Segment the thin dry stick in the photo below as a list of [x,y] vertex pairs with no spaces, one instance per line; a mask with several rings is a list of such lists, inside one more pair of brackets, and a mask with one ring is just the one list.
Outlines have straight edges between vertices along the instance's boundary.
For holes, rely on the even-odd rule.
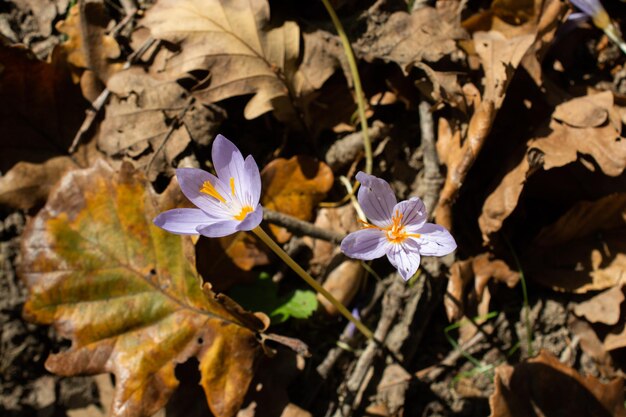
[[195,101],[194,97],[190,97],[184,107],[174,119],[170,127],[164,137],[159,146],[155,151],[152,156],[144,171],[149,174],[152,165],[156,158],[164,148],[167,142],[175,130],[179,128],[187,111],[192,107]]
[[345,236],[344,234],[317,227],[310,223],[282,213],[264,208],[264,220],[285,228],[298,236],[303,236],[303,235],[335,243],[339,245]]

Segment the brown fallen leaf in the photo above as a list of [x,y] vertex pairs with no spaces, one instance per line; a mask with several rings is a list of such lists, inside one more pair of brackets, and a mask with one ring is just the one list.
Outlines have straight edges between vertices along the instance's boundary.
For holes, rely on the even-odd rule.
[[17,209],[27,210],[45,202],[51,189],[66,171],[77,166],[68,156],[58,156],[50,159],[40,164],[35,164],[27,162],[19,162],[5,175],[0,178],[0,204]]
[[615,286],[589,299],[579,303],[574,306],[573,310],[576,315],[583,318],[592,323],[603,323],[609,325],[614,325],[618,323],[620,316],[621,304],[625,298],[621,286]]
[[68,63],[73,67],[76,76],[80,81],[83,94],[88,100],[93,102],[98,96],[111,76],[122,68],[122,63],[116,62],[120,55],[120,48],[114,38],[108,34],[108,27],[111,20],[106,10],[104,2],[82,1],[71,7],[65,20],[59,21],[56,25],[57,30],[67,36],[67,40],[59,46],[59,52],[66,55]]
[[[464,310],[470,304],[476,305],[482,300],[484,292],[489,281],[493,279],[497,282],[505,283],[508,287],[513,288],[519,281],[520,277],[519,272],[511,270],[504,261],[497,259],[490,253],[484,253],[463,261],[456,261],[450,268],[450,276],[448,284],[447,291],[460,303]],[[460,310],[459,305],[446,298],[444,304],[449,321],[457,321],[464,315],[474,315],[469,312]],[[473,282],[473,288],[468,289],[468,285]]]
[[513,367],[507,364],[496,367],[495,390],[489,400],[491,411],[490,417],[566,416],[589,417],[605,416],[622,417],[626,416],[624,405],[623,380],[619,377],[606,384],[591,376],[583,377],[573,369],[561,363],[551,354],[543,350],[539,355]]
[[[338,301],[347,306],[349,305],[361,286],[365,274],[365,270],[360,261],[352,259],[347,259],[340,263],[328,273],[322,286],[333,295]],[[318,301],[324,309],[329,315],[333,316],[338,314],[337,308],[324,297],[318,293],[317,296]]]
[[233,1],[213,0],[161,0],[148,11],[142,24],[150,29],[153,37],[178,45],[181,51],[168,62],[165,71],[175,79],[187,77],[194,71],[208,71],[210,75],[195,92],[194,96],[206,103],[213,103],[230,97],[248,94],[253,95],[243,111],[246,119],[253,119],[275,108],[278,99],[289,99],[289,95],[293,94],[292,87],[299,55],[300,35],[299,27],[293,22],[286,22],[282,26],[271,28],[269,24],[269,4],[264,0],[237,0]]
[[[436,222],[449,229],[452,227],[451,210],[453,204],[466,176],[481,150],[490,131],[498,111],[503,103],[505,93],[515,71],[522,59],[534,42],[535,36],[530,34],[518,36],[511,39],[507,39],[497,31],[474,33],[474,47],[480,59],[485,75],[485,84],[481,99],[475,108],[470,120],[465,136],[462,141],[459,129],[455,129],[447,136],[455,139],[447,141],[453,148],[437,143],[437,149],[440,159],[447,167],[447,175],[435,213]],[[440,130],[444,127],[440,121]]]
[[[278,158],[272,161],[264,167],[261,173],[263,188],[263,193],[261,200],[263,206],[269,209],[279,211],[302,220],[310,221],[315,208],[319,202],[323,200],[333,184],[334,178],[333,173],[327,165],[308,156],[302,155],[288,159]],[[269,225],[279,243],[284,243],[291,238],[291,234],[283,228],[273,225]]]
[[459,4],[453,5],[450,1],[447,7],[438,1],[436,8],[425,6],[411,13],[403,11],[392,13],[384,23],[376,22],[371,22],[367,32],[359,39],[354,47],[356,54],[370,61],[376,59],[394,62],[400,66],[406,74],[414,64],[424,61],[436,62],[445,56],[457,51],[456,40],[467,38],[467,33],[460,27],[460,13]]
[[239,408],[253,375],[254,362],[261,351],[255,335],[264,330],[268,317],[245,312],[229,298],[214,293],[208,285],[202,285],[193,265],[193,250],[190,240],[166,232],[152,225],[152,219],[163,210],[177,205],[182,193],[174,186],[157,197],[144,176],[125,163],[118,174],[104,162],[99,162],[90,169],[70,171],[53,192],[46,205],[32,221],[23,235],[21,276],[30,291],[23,313],[30,319],[40,323],[53,324],[60,335],[73,341],[70,348],[50,356],[46,361],[46,369],[61,375],[92,374],[110,372],[116,375],[116,390],[111,415],[129,417],[150,416],[165,405],[178,383],[175,366],[193,356],[198,359],[202,385],[210,408],[216,416],[233,416]]
[[582,201],[576,204],[554,223],[542,229],[531,244],[529,252],[525,256],[529,274],[534,281],[557,290],[579,293],[601,290],[621,285],[626,275],[626,242],[624,238],[626,231],[626,193],[616,193],[591,202]]
[[0,42],[0,60],[2,67],[0,74],[0,156],[0,173],[5,174],[18,162],[40,163],[57,156],[66,155],[75,133],[82,121],[86,104],[77,87],[73,84],[67,67],[59,56],[53,54],[51,63],[39,61],[28,51],[22,48],[6,46]]
[[[616,107],[611,91],[569,100],[556,108],[549,123],[549,133],[530,140],[522,151],[515,154],[508,163],[511,167],[485,201],[479,221],[484,241],[488,242],[491,235],[499,231],[503,223],[514,210],[528,178],[540,169],[547,170],[564,166],[577,161],[584,162],[580,155],[586,155],[592,158],[604,174],[615,177],[622,174],[626,165],[626,149],[623,145],[621,135],[622,124],[620,114],[621,108]],[[583,164],[589,169],[595,169],[592,164]],[[578,112],[577,107],[585,108],[585,112]],[[594,126],[600,119],[605,119],[600,125]],[[587,125],[584,127],[573,127],[576,125]],[[546,131],[544,126],[538,131]]]
[[139,68],[132,68],[111,76],[107,86],[114,94],[106,108],[106,113],[101,125],[97,140],[98,148],[113,158],[128,157],[136,167],[145,169],[150,180],[154,180],[160,174],[173,175],[176,163],[183,153],[187,151],[192,141],[205,145],[209,137],[214,137],[224,116],[194,101],[180,85],[174,82],[156,79]]

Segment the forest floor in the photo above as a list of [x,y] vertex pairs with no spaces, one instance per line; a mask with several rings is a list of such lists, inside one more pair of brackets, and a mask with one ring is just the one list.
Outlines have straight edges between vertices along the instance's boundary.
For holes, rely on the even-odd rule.
[[[589,16],[573,15],[575,4],[555,0],[433,1],[331,1],[350,41],[359,73],[352,67],[338,30],[321,1],[298,5],[282,0],[78,0],[5,0],[0,11],[0,415],[17,417],[266,416],[626,416],[623,381],[626,362],[626,140],[626,54],[606,35],[626,21],[626,3],[605,4],[612,22],[596,28]],[[267,230],[298,263],[367,325],[382,344],[365,338],[324,300],[312,292],[256,238],[243,232],[219,239],[160,236],[150,220],[164,209],[190,207],[176,183],[176,167],[212,169],[211,147],[217,134],[223,134],[260,165]],[[344,235],[359,229],[359,205],[349,190],[357,172],[366,170],[388,181],[399,201],[420,196],[434,222],[450,230],[459,248],[444,257],[423,256],[418,274],[406,282],[384,257],[368,262],[349,259],[338,248]],[[116,253],[124,245],[129,264],[145,281],[137,282],[103,262],[97,251]],[[159,297],[183,300],[184,309],[151,315],[168,303]],[[96,239],[96,249],[76,243],[69,230]],[[182,288],[198,276],[207,284],[202,292]],[[157,282],[145,300],[132,288]],[[187,329],[192,335],[184,345],[172,345]],[[195,313],[201,310],[218,317],[201,322]],[[163,323],[178,313],[186,315],[175,325]],[[158,252],[159,244],[171,249],[171,256]]]

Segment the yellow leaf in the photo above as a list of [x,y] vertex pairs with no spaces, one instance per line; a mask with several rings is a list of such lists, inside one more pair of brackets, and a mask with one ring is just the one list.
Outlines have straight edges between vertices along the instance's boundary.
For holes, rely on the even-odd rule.
[[194,356],[198,359],[202,384],[211,410],[217,416],[233,416],[239,408],[252,376],[254,363],[260,351],[254,335],[265,328],[263,318],[247,313],[226,297],[215,295],[207,284],[203,287],[193,265],[193,249],[190,241],[164,231],[153,225],[152,220],[158,213],[179,203],[180,193],[172,186],[159,197],[151,189],[145,178],[126,164],[119,173],[100,161],[92,168],[68,173],[50,197],[44,209],[33,219],[23,237],[21,276],[31,292],[24,308],[26,317],[41,323],[54,324],[61,336],[71,339],[71,348],[47,358],[46,368],[61,375],[90,374],[110,372],[116,375],[116,389],[112,410],[113,416],[150,416],[163,407],[178,384],[174,371],[176,365]]

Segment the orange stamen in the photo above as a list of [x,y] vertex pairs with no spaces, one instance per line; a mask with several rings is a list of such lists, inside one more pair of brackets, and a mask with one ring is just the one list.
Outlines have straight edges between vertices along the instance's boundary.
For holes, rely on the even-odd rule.
[[221,202],[226,204],[226,200],[218,192],[210,181],[205,181],[199,191],[210,196],[215,198]]
[[234,195],[235,197],[235,181],[234,177],[231,177],[230,180],[230,185],[233,197]]
[[240,221],[244,220],[247,214],[252,212],[254,211],[252,207],[248,206],[244,206],[240,212],[240,213],[233,217],[237,220]]

